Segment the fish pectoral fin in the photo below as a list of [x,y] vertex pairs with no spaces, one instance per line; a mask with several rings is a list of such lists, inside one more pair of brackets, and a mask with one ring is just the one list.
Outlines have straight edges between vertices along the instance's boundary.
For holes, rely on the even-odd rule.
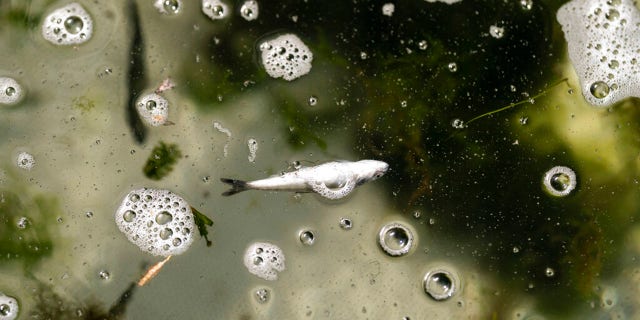
[[327,187],[325,183],[320,181],[311,181],[309,184],[312,190],[323,197],[334,200],[342,198],[346,196],[353,191],[356,186],[356,179],[349,179],[341,188],[334,189]]

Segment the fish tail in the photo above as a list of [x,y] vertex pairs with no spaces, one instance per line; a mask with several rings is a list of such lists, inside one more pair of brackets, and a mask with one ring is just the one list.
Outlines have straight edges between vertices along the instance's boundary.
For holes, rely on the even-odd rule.
[[250,189],[246,181],[239,180],[226,178],[221,178],[220,181],[227,184],[231,185],[231,188],[221,194],[224,196],[230,196],[243,191]]

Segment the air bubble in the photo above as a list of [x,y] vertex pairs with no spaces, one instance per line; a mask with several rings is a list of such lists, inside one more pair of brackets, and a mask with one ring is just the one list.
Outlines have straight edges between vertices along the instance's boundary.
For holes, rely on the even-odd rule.
[[164,229],[159,232],[159,236],[162,240],[166,240],[170,238],[173,234],[173,232],[171,229],[167,228]]
[[131,210],[126,210],[128,211],[124,212],[123,217],[124,221],[128,222],[132,222],[135,220],[136,214],[135,212]]
[[520,0],[520,5],[522,9],[528,11],[532,9],[533,5],[533,0]]
[[158,126],[166,124],[168,120],[169,104],[167,100],[161,96],[155,93],[151,93],[143,96],[137,101],[136,106],[137,111],[141,118],[148,124],[154,126]]
[[230,11],[228,5],[220,0],[202,0],[202,10],[204,14],[213,20],[218,20],[226,18],[229,14]]
[[493,37],[497,39],[501,39],[504,35],[504,28],[496,25],[491,25],[489,29],[489,34]]
[[607,97],[610,91],[610,87],[604,82],[602,81],[598,81],[593,83],[590,87],[590,91],[592,95],[596,98],[601,99],[603,99]]
[[260,42],[257,47],[260,51],[261,62],[267,74],[274,78],[283,78],[284,80],[291,81],[309,73],[312,66],[313,54],[305,44],[295,34],[284,34],[273,38],[269,38]]
[[18,154],[17,161],[17,166],[22,169],[27,170],[31,170],[34,166],[35,165],[35,161],[34,157],[30,154],[26,152],[22,152]]
[[383,226],[379,232],[378,239],[379,244],[386,253],[392,256],[399,256],[406,255],[412,248],[414,240],[413,234],[409,228],[399,223],[394,222]]
[[567,167],[563,166],[556,166],[546,172],[543,179],[543,184],[545,188],[550,194],[555,196],[562,197],[567,195],[571,193],[575,188],[577,184],[576,174],[573,170]]
[[458,279],[450,272],[443,269],[434,269],[434,270],[427,272],[423,280],[423,285],[425,292],[435,300],[440,301],[446,300],[452,297],[458,291]]
[[91,17],[85,9],[79,3],[72,3],[55,10],[46,17],[42,26],[42,36],[48,41],[56,45],[74,45],[83,43],[87,41],[91,38],[93,31],[93,22]]
[[395,10],[395,5],[392,3],[387,3],[382,6],[382,13],[383,15],[391,17],[393,14]]
[[182,6],[182,1],[180,0],[156,0],[154,4],[154,6],[161,14],[170,15],[174,15],[178,14],[181,10]]
[[339,224],[341,229],[345,230],[349,230],[352,229],[353,225],[353,223],[351,219],[347,218],[341,218]]
[[91,211],[86,211],[85,213],[85,217],[90,218],[92,218],[94,215],[95,214]]
[[26,228],[30,222],[29,221],[27,217],[20,217],[17,222],[16,226],[20,229],[26,229]]
[[167,211],[163,211],[159,213],[158,213],[155,218],[155,222],[159,224],[160,225],[164,225],[171,222],[173,220],[173,216],[168,212]]
[[278,273],[285,270],[285,258],[284,254],[280,248],[274,244],[263,242],[257,242],[252,244],[245,250],[244,259],[244,263],[249,272],[265,280],[273,281],[278,279]]
[[258,143],[256,139],[251,138],[247,140],[247,145],[249,150],[248,161],[251,162],[255,162],[257,150],[258,150]]
[[0,105],[4,104],[5,105],[12,105],[18,103],[23,97],[23,91],[22,87],[15,79],[8,77],[0,77]]
[[315,241],[315,234],[313,231],[309,230],[304,230],[299,233],[299,239],[302,244],[309,246],[313,245]]
[[101,280],[109,280],[111,275],[110,274],[107,270],[103,270],[99,271],[98,275]]
[[253,0],[248,0],[243,3],[240,9],[240,13],[241,15],[245,20],[250,21],[257,19],[259,14],[259,7],[257,1]]
[[455,118],[457,119],[452,120],[451,124],[453,128],[457,129],[461,129],[465,128],[465,125],[463,120],[459,119]]
[[309,97],[308,101],[308,105],[311,106],[316,106],[318,102],[318,98],[317,97],[312,95],[312,96]]
[[553,268],[547,267],[545,270],[545,276],[551,278],[549,277],[553,277],[555,274],[555,272]]
[[261,304],[263,304],[267,303],[270,299],[271,294],[269,289],[265,288],[259,288],[254,291],[254,296],[257,302]]
[[454,62],[450,62],[447,66],[448,70],[453,73],[457,72],[458,68],[457,65],[458,64]]
[[0,292],[0,320],[13,320],[17,318],[19,311],[19,306],[17,300],[14,298],[6,295]]
[[418,44],[418,48],[421,50],[426,50],[428,46],[428,42],[425,40],[421,40]]

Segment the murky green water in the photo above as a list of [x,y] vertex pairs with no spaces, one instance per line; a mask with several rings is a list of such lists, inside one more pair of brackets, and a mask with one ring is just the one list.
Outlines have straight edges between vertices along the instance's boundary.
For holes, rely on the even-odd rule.
[[[278,2],[184,1],[115,1],[78,1],[92,20],[64,18],[50,29],[54,43],[41,35],[47,16],[70,1],[0,1],[0,75],[17,81],[3,97],[23,96],[17,103],[0,105],[0,292],[17,300],[21,319],[496,319],[637,318],[640,311],[638,297],[640,241],[638,187],[640,145],[637,98],[629,98],[607,108],[592,107],[584,100],[576,74],[567,56],[567,43],[555,15],[562,2],[495,1],[427,2],[356,1],[331,3],[311,0]],[[173,256],[145,286],[134,285],[151,266],[164,259],[141,251],[119,229],[113,217],[128,192],[142,187],[171,190],[215,223],[206,229],[211,244],[194,228],[194,242],[185,253]],[[361,185],[343,199],[330,200],[313,193],[249,191],[228,197],[220,195],[229,188],[219,178],[257,179],[329,161],[375,159],[387,162],[391,168],[383,178]],[[286,259],[276,279],[266,280],[251,273],[245,263],[245,250],[256,242],[277,245]],[[151,126],[136,109],[139,98],[156,91],[160,97],[140,105],[159,126]],[[279,48],[292,55],[278,61]],[[165,98],[169,114],[159,112]],[[59,44],[73,38],[79,43]]]

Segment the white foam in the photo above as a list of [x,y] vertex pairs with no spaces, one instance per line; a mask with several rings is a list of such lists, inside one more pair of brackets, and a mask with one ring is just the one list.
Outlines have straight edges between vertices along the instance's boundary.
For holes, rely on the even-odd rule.
[[248,21],[251,21],[257,19],[259,14],[259,9],[258,2],[254,0],[246,0],[242,5],[240,9],[240,13],[243,18]]
[[15,104],[20,101],[23,97],[24,93],[22,87],[15,79],[8,77],[0,77],[0,104],[4,104],[9,105]]
[[167,190],[142,188],[133,190],[126,195],[115,214],[115,221],[120,230],[127,236],[128,240],[138,246],[141,250],[154,255],[162,256],[177,255],[187,251],[194,239],[195,225],[191,208],[185,200],[177,195]]
[[202,0],[202,9],[203,13],[213,20],[218,20],[226,18],[229,16],[230,10],[229,6],[224,2],[220,0]]
[[382,6],[382,11],[383,15],[391,17],[393,14],[395,10],[395,5],[392,3],[387,3]]
[[640,66],[637,61],[640,50],[640,13],[631,0],[614,0],[610,1],[594,0],[574,0],[562,6],[557,13],[557,20],[561,25],[568,45],[569,57],[579,77],[584,98],[591,104],[597,106],[607,106],[631,96],[640,97],[640,83],[639,76]]
[[294,34],[284,34],[272,39],[266,40],[260,43],[259,48],[261,55],[261,61],[267,73],[274,78],[282,78],[288,81],[293,80],[307,74],[311,69],[312,65],[313,55],[307,46]]
[[247,147],[248,145],[249,153],[248,158],[249,162],[255,162],[257,150],[258,150],[258,143],[256,139],[251,138],[247,140]]
[[271,281],[277,280],[279,272],[285,271],[285,257],[283,251],[277,246],[273,244],[264,242],[257,242],[250,245],[246,250],[244,256],[244,263],[249,272],[263,279]]
[[167,100],[163,97],[155,93],[151,93],[146,95],[139,98],[136,104],[136,108],[139,114],[144,121],[148,124],[153,126],[157,126],[164,125],[168,120],[169,104]]
[[26,170],[30,170],[34,167],[35,163],[35,159],[34,159],[33,155],[30,154],[26,152],[22,152],[18,154],[16,163],[19,168]]
[[87,11],[78,3],[72,3],[57,9],[50,13],[44,20],[42,27],[42,36],[48,41],[57,45],[72,45],[84,43],[91,38],[93,31],[93,22],[91,17]]
[[215,129],[224,134],[227,136],[227,140],[223,148],[223,153],[224,157],[228,157],[228,149],[230,141],[232,137],[232,135],[231,131],[223,126],[220,122],[214,121],[213,125]]
[[0,314],[0,320],[13,320],[17,318],[19,311],[19,306],[17,300],[14,298],[6,295],[0,292],[0,307],[2,311]]

